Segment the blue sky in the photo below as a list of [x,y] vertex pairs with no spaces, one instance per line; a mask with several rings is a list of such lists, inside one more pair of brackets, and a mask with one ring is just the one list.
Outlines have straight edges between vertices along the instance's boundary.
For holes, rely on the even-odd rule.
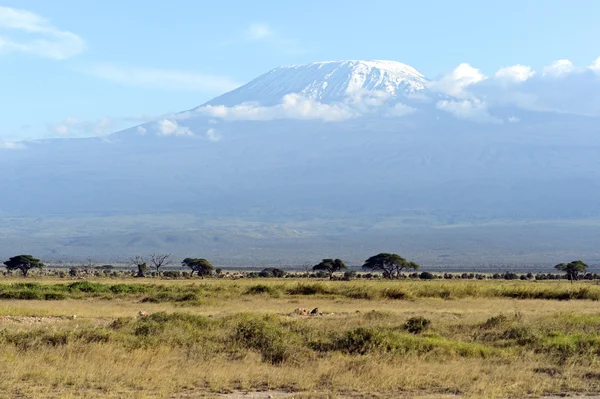
[[77,120],[81,135],[102,134],[143,121],[145,116],[185,110],[196,106],[279,65],[343,59],[389,59],[407,63],[431,78],[443,75],[465,62],[491,75],[501,67],[520,64],[539,69],[559,59],[568,59],[578,66],[590,65],[600,54],[599,1],[430,1],[416,2],[382,1],[357,2],[345,1],[228,1],[212,2],[173,0],[169,2],[146,1],[17,0],[0,2],[0,42],[0,102],[2,106],[1,141],[60,136],[64,121]]

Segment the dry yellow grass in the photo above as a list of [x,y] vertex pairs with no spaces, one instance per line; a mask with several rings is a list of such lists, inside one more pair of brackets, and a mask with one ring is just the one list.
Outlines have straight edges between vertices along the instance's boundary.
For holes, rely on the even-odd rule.
[[[74,320],[65,317],[29,323],[9,318],[0,319],[0,331],[8,334],[27,333],[52,336],[63,331],[106,331],[111,338],[103,342],[69,340],[61,344],[41,343],[25,348],[9,340],[0,341],[0,398],[79,398],[176,398],[209,397],[222,393],[247,390],[273,390],[297,393],[299,397],[406,397],[451,395],[462,398],[522,398],[569,392],[589,393],[600,391],[599,354],[588,350],[559,360],[554,354],[539,349],[553,333],[594,336],[593,329],[600,325],[600,310],[598,302],[586,300],[568,301],[471,297],[449,300],[413,296],[411,300],[355,299],[337,295],[284,295],[280,296],[239,294],[253,285],[262,284],[277,286],[298,284],[298,281],[219,281],[194,282],[222,288],[201,299],[200,303],[142,303],[139,298],[96,299],[92,298],[46,301],[0,300],[0,316],[54,317],[78,315]],[[340,350],[320,351],[298,343],[299,356],[281,364],[266,363],[258,350],[228,346],[230,330],[243,320],[243,314],[260,321],[263,315],[276,315],[269,326],[289,328],[319,342],[337,337],[344,332],[367,327],[393,332],[410,316],[424,316],[432,321],[432,331],[416,341],[441,343],[430,350],[398,352],[372,351],[365,354],[349,353]],[[160,340],[144,346],[131,345],[140,337],[125,330],[113,330],[107,326],[119,317],[134,318],[141,309],[150,312],[181,312],[206,316],[221,325],[210,327],[189,345],[167,343],[169,331],[155,333]],[[500,313],[541,337],[539,347],[508,340],[502,346],[475,336],[480,325]],[[463,289],[462,282],[400,282],[394,284],[409,292],[453,286]],[[320,317],[287,317],[297,307],[318,308],[327,314]],[[460,354],[463,345],[487,345],[492,351],[484,355]],[[391,284],[385,282],[357,282],[361,289],[380,289]],[[161,284],[184,285],[190,281],[162,281]],[[516,282],[527,288],[536,284]],[[502,286],[505,282],[481,282]],[[62,281],[42,281],[47,285]],[[182,334],[174,327],[172,335]],[[542,283],[551,287],[559,283]],[[20,335],[21,340],[31,339]]]

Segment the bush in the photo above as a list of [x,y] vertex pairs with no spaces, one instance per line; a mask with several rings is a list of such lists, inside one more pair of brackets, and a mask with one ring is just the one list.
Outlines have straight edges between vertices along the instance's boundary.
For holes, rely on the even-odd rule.
[[525,345],[534,343],[536,341],[536,337],[530,329],[525,326],[519,325],[510,328],[504,332],[502,337],[506,339],[512,339],[516,341],[520,345]]
[[333,293],[324,285],[319,283],[312,284],[298,284],[295,286],[288,289],[287,293],[290,295],[310,295],[325,294],[329,294]]
[[172,270],[167,270],[162,273],[163,277],[175,279],[183,277],[180,271]]
[[41,300],[45,299],[44,297],[44,293],[39,290],[31,289],[24,290],[15,290],[0,292],[0,299],[6,299],[27,300]]
[[352,271],[348,270],[349,271],[345,271],[343,277],[344,280],[347,281],[351,280],[351,279],[359,277],[356,271]]
[[277,289],[271,286],[263,284],[260,284],[251,286],[246,290],[245,294],[268,294],[272,296],[277,296],[281,293]]
[[139,284],[117,284],[109,286],[109,289],[112,293],[117,294],[129,294],[144,293],[150,291],[151,287],[145,285]]
[[387,288],[382,291],[382,297],[387,299],[402,300],[407,299],[407,296],[408,297],[406,293],[397,288]]
[[240,346],[258,351],[262,356],[263,361],[274,364],[280,364],[285,362],[290,359],[293,353],[292,349],[290,333],[283,330],[281,326],[276,323],[269,318],[263,319],[247,319],[242,321],[236,326],[233,338]]
[[110,327],[115,330],[119,330],[127,334],[121,336],[132,336],[135,338],[131,343],[133,347],[150,347],[165,344],[173,346],[189,347],[198,343],[206,341],[205,331],[215,324],[213,320],[203,316],[184,313],[174,313],[170,314],[163,312],[158,312],[145,317],[140,318],[136,320],[132,319],[122,318],[115,320]]
[[357,354],[364,355],[382,346],[383,342],[383,337],[375,330],[371,328],[359,327],[345,333],[342,337],[335,341],[334,345],[335,349],[353,354]]
[[432,273],[428,272],[422,272],[421,274],[420,272],[419,278],[425,280],[431,280],[435,278],[435,277]]
[[272,277],[281,278],[285,277],[286,272],[284,270],[277,268],[265,268],[259,273],[259,277],[268,278]]
[[67,286],[69,291],[74,292],[97,293],[107,292],[109,290],[108,286],[103,284],[86,281],[81,281],[79,282],[72,283]]
[[408,319],[404,326],[407,331],[413,334],[419,334],[425,331],[430,327],[431,321],[421,316],[415,316],[417,317],[412,317]]
[[44,299],[47,300],[63,300],[67,298],[65,294],[61,292],[46,292],[44,295]]

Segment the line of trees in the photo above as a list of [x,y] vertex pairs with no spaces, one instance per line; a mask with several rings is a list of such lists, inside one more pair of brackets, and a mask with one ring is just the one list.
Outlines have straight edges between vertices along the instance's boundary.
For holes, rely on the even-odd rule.
[[[362,266],[364,271],[380,272],[385,279],[399,279],[404,271],[416,271],[420,269],[420,265],[412,261],[409,261],[397,254],[391,253],[380,253],[367,259]],[[138,256],[130,258],[130,264],[137,268],[136,277],[145,277],[150,266],[159,277],[162,268],[172,263],[172,257],[170,253],[152,253],[146,257]],[[42,269],[44,265],[41,260],[29,255],[17,255],[4,262],[8,272],[18,270],[26,277],[31,269]],[[215,267],[206,258],[185,258],[180,264],[191,269],[191,276],[195,274],[202,278],[212,275],[215,271]],[[327,258],[312,267],[313,271],[326,273],[331,280],[335,273],[346,271],[349,273],[347,265],[340,259]],[[588,267],[582,260],[577,260],[567,263],[561,263],[555,266],[555,269],[565,273],[567,279],[571,281],[578,280]],[[276,277],[282,277],[285,273],[281,269],[268,268],[263,270],[260,275]]]

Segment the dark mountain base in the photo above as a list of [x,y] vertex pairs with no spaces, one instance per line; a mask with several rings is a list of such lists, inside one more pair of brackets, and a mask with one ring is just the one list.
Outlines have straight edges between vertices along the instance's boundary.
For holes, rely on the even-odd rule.
[[[123,263],[132,256],[154,252],[171,252],[176,262],[187,256],[206,257],[216,264],[228,267],[260,267],[270,265],[301,269],[327,257],[340,257],[351,265],[359,266],[368,257],[379,252],[396,252],[419,263],[427,270],[478,271],[514,271],[551,272],[554,264],[581,258],[597,271],[600,264],[600,252],[597,242],[600,232],[600,224],[595,220],[571,220],[540,222],[499,222],[477,225],[414,226],[404,225],[391,227],[382,222],[371,226],[345,225],[341,222],[254,223],[245,221],[195,221],[185,215],[165,217],[139,217],[71,219],[13,220],[8,227],[6,218],[0,226],[0,235],[4,230],[19,231],[16,235],[3,234],[0,244],[0,255],[4,258],[19,253],[31,253],[48,261],[75,262],[90,259],[98,263]],[[113,223],[115,219],[121,220],[117,229]]]

